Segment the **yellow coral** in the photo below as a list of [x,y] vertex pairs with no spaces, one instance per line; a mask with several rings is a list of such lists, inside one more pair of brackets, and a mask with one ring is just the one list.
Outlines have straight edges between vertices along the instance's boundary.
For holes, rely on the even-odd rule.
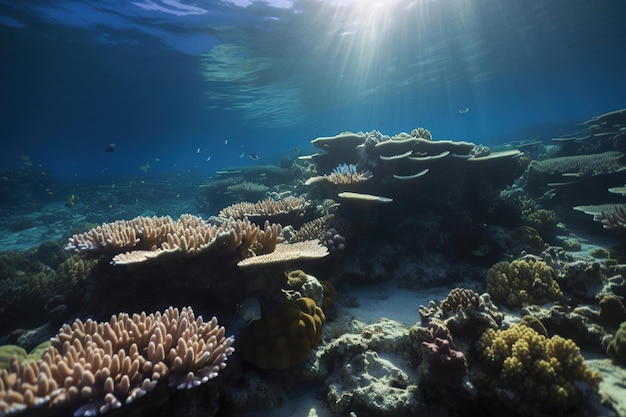
[[311,298],[304,297],[293,301],[287,301],[266,313],[261,320],[254,322],[243,329],[237,340],[237,346],[241,351],[244,359],[262,369],[271,369],[282,370],[306,361],[309,357],[311,348],[319,343],[321,336],[321,331],[325,318],[324,314]]
[[63,282],[68,284],[69,287],[71,287],[83,279],[90,271],[97,262],[96,260],[88,260],[81,258],[78,255],[74,254],[60,264],[57,270],[58,275],[61,277]]
[[519,307],[530,304],[543,304],[547,302],[556,301],[562,297],[562,293],[558,284],[553,278],[553,269],[543,261],[531,259],[519,259],[511,262],[503,261],[496,264],[487,272],[487,291],[495,302],[501,302],[510,307]]
[[581,397],[574,384],[578,382],[585,382],[597,392],[601,378],[599,374],[588,369],[577,345],[571,340],[556,336],[548,338],[538,333],[530,327],[522,323],[512,326],[506,330],[486,330],[476,344],[476,349],[488,380],[477,381],[488,389],[496,386],[513,392],[515,396],[512,407],[522,404],[531,407],[537,407],[538,411],[545,412],[564,413],[580,404]]

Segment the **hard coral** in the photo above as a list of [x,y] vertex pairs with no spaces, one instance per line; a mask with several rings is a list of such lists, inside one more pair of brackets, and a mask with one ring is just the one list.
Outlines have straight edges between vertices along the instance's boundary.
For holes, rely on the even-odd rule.
[[321,330],[326,317],[323,312],[311,298],[304,297],[293,301],[286,301],[268,312],[259,320],[254,322],[243,329],[237,340],[237,345],[242,353],[244,359],[262,369],[268,369],[283,370],[306,361],[309,357],[311,349],[319,343],[321,336]]
[[616,361],[626,365],[626,321],[620,324],[620,326],[616,333],[614,338],[609,344],[607,348],[607,354]]
[[510,307],[519,307],[530,304],[542,304],[558,300],[562,297],[562,293],[557,282],[553,278],[554,270],[543,261],[528,258],[515,260],[511,262],[503,261],[496,264],[487,271],[487,292],[493,297],[494,301],[503,303]]
[[8,370],[0,369],[0,416],[38,407],[54,408],[84,404],[74,412],[73,416],[91,416],[109,411],[130,403],[154,389],[159,381],[167,378],[169,385],[182,389],[188,389],[214,378],[225,365],[226,358],[234,351],[230,346],[234,340],[225,337],[225,329],[219,326],[215,317],[205,323],[201,317],[196,317],[190,307],[179,310],[171,307],[162,313],[129,315],[124,313],[111,317],[110,322],[98,323],[90,319],[84,322],[77,320],[71,325],[65,324],[51,341],[51,345],[38,361],[26,361],[18,363],[17,357],[13,357]]
[[478,387],[488,395],[494,395],[507,407],[513,410],[524,410],[523,414],[536,415],[540,413],[554,413],[563,414],[579,406],[582,399],[581,384],[585,384],[594,390],[598,390],[601,377],[599,373],[590,371],[585,365],[579,347],[570,339],[565,339],[559,336],[548,338],[526,325],[517,323],[506,330],[487,330],[476,343],[476,350],[484,368],[476,380]]

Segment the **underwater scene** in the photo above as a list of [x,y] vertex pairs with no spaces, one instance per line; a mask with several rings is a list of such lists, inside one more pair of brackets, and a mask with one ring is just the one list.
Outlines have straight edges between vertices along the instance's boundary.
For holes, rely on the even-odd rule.
[[626,417],[626,25],[626,2],[615,0],[130,0],[0,0],[0,416],[300,417],[505,416]]

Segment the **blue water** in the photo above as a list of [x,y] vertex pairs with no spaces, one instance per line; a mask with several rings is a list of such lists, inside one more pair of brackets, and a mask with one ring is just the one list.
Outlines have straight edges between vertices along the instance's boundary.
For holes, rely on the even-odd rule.
[[[270,0],[266,1],[166,0],[106,1],[0,1],[0,168],[31,167],[50,171],[55,177],[75,179],[107,178],[122,174],[197,172],[209,174],[230,165],[276,163],[282,155],[295,156],[294,145],[308,153],[311,138],[343,132],[379,130],[388,135],[422,126],[430,129],[435,139],[469,140],[487,145],[535,137],[545,139],[592,116],[624,107],[626,62],[624,54],[626,2],[566,0],[536,1],[457,0],[311,1]],[[104,151],[110,142],[116,145],[115,153]],[[258,161],[249,158],[250,152],[259,155]]]

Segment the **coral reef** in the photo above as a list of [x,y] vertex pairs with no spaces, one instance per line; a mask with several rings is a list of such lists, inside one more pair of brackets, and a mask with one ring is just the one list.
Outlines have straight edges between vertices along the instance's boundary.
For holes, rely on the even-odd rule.
[[500,302],[510,307],[519,307],[529,304],[542,304],[559,300],[562,296],[558,283],[553,279],[554,271],[545,262],[529,258],[515,260],[511,262],[503,261],[496,264],[488,270],[486,279],[487,291],[496,303]]
[[233,351],[231,338],[225,338],[225,328],[218,326],[216,317],[205,323],[200,316],[196,318],[190,306],[181,310],[170,307],[162,313],[129,315],[121,313],[105,323],[77,320],[71,325],[64,325],[52,340],[52,344],[39,360],[19,363],[13,359],[8,370],[0,370],[0,411],[5,414],[36,407],[56,407],[84,404],[75,411],[74,416],[86,416],[109,411],[130,403],[154,389],[160,380],[167,379],[169,385],[182,389],[188,389],[203,383],[217,376],[219,370],[225,367],[227,358]]
[[304,362],[309,358],[311,350],[320,342],[322,327],[325,321],[325,315],[312,298],[303,297],[297,300],[284,302],[263,314],[261,319],[250,324],[243,329],[237,339],[237,348],[241,353],[244,359],[261,369],[268,369],[283,370]]
[[584,398],[584,389],[580,388],[584,384],[597,392],[601,378],[599,373],[590,371],[584,364],[584,360],[577,345],[571,340],[556,336],[548,338],[538,333],[532,328],[523,324],[516,324],[505,330],[487,330],[476,344],[476,351],[484,368],[475,377],[476,385],[488,396],[499,401],[505,408],[522,414],[535,415],[539,413],[548,413],[563,414],[580,406]]

